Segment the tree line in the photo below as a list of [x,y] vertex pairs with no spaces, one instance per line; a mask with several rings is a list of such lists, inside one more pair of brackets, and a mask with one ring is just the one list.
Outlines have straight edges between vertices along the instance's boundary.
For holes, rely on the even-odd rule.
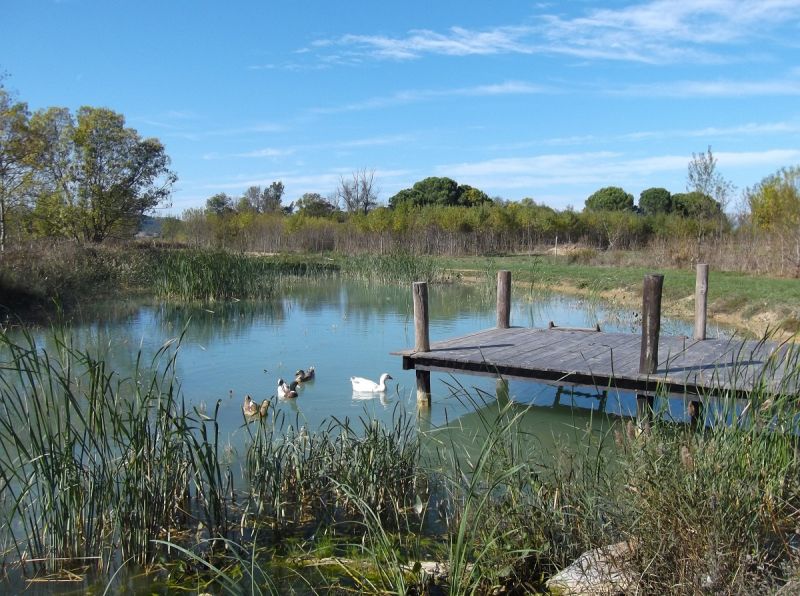
[[[646,188],[637,199],[618,186],[603,187],[586,198],[582,210],[557,210],[528,198],[511,202],[446,177],[427,177],[381,202],[373,171],[362,169],[341,177],[336,188],[327,195],[310,191],[287,203],[282,182],[250,187],[238,198],[220,192],[208,198],[203,208],[188,209],[179,217],[161,218],[161,235],[167,240],[248,250],[388,250],[399,247],[435,253],[458,254],[485,251],[533,250],[537,244],[580,242],[602,249],[637,248],[659,239],[758,236],[800,273],[800,166],[783,168],[741,193],[743,207],[735,218],[727,213],[735,188],[720,173],[710,147],[688,161],[686,192],[673,193],[662,187]],[[144,215],[168,203],[176,178],[162,142],[154,138],[142,138],[135,129],[126,126],[124,116],[109,109],[83,106],[74,113],[65,108],[53,107],[31,112],[26,103],[15,99],[0,83],[0,250],[5,249],[10,238],[58,237],[98,243],[110,238],[131,238],[137,231]]]

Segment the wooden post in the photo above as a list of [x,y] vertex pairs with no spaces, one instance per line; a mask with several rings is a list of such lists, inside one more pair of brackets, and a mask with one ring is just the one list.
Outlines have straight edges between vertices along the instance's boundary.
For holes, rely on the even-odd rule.
[[497,328],[505,329],[510,327],[511,287],[511,271],[503,270],[505,271],[498,271],[497,278]]
[[430,350],[429,333],[428,294],[427,282],[414,282],[412,286],[415,330],[415,351],[420,352],[426,352]]
[[694,340],[706,340],[707,307],[708,275],[708,264],[697,264],[696,269],[695,315],[694,332]]
[[[415,335],[415,352],[426,352],[430,350],[429,331],[428,298],[427,282],[414,282],[412,286],[414,313]],[[430,406],[431,390],[430,371],[416,370],[417,400],[420,406]]]
[[660,330],[661,301],[664,275],[659,274],[651,274],[644,277],[642,317],[642,333],[639,372],[643,374],[654,374],[657,368],[658,360],[658,346]]
[[[663,275],[657,274],[651,274],[644,277],[642,316],[642,332],[639,373],[652,375],[657,371],[658,357],[658,346],[660,329],[661,302],[663,283]],[[654,398],[651,394],[637,394],[637,415],[639,430],[648,431],[653,412]]]
[[416,370],[417,403],[419,407],[430,407],[431,403],[431,381],[430,372],[425,370]]

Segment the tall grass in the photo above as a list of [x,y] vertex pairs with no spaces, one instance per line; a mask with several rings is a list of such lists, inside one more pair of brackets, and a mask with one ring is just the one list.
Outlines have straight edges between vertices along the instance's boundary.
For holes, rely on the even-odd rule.
[[322,273],[331,267],[263,256],[250,256],[220,251],[192,250],[162,250],[152,266],[152,286],[157,296],[170,300],[189,301],[201,300],[206,301],[241,299],[264,299],[280,295],[280,285],[285,277],[293,275],[307,275],[311,273]]
[[188,411],[178,394],[174,376],[175,352],[164,346],[157,355],[160,374],[139,362],[134,376],[124,379],[107,369],[104,361],[71,346],[67,336],[59,336],[55,355],[40,348],[29,333],[18,344],[0,332],[1,373],[0,382],[0,479],[3,484],[2,529],[18,561],[51,570],[75,562],[88,562],[99,569],[108,569],[116,556],[144,565],[153,562],[157,552],[151,538],[182,532],[202,521],[215,533],[224,531],[220,474],[208,472],[219,465],[206,427],[216,427],[216,420]]
[[363,279],[388,284],[402,282],[425,281],[440,281],[445,273],[434,257],[397,251],[389,254],[367,253],[352,255],[342,259],[340,263],[341,272],[344,276],[357,279]]

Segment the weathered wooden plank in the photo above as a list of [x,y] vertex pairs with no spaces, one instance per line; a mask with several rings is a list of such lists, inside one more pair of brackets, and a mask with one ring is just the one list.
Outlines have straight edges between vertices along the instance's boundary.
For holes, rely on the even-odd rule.
[[[481,374],[497,374],[550,381],[566,381],[650,392],[660,383],[675,391],[687,386],[690,391],[700,392],[715,389],[733,388],[741,392],[750,390],[761,375],[770,374],[770,386],[780,387],[784,377],[797,369],[788,367],[784,361],[790,349],[771,343],[736,340],[712,340],[698,341],[684,337],[666,336],[659,339],[659,360],[655,373],[648,375],[639,373],[641,343],[639,335],[613,333],[560,330],[512,328],[485,331],[433,343],[428,352],[400,351],[411,367],[426,370],[460,371]],[[796,389],[800,383],[797,378],[800,374],[794,372],[794,378],[785,387]],[[800,359],[795,350],[795,360]]]

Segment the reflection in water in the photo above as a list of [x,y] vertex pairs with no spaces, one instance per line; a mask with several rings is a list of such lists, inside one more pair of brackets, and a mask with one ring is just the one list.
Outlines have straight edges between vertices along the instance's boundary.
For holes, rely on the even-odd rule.
[[[378,285],[329,279],[292,283],[278,299],[267,302],[244,301],[196,306],[126,304],[107,315],[69,330],[73,344],[89,348],[123,379],[135,373],[137,360],[148,365],[166,342],[180,337],[176,370],[187,405],[210,409],[220,400],[220,429],[229,434],[232,447],[241,447],[244,439],[241,405],[246,393],[258,402],[275,397],[278,378],[293,379],[297,370],[315,365],[315,382],[301,384],[297,399],[274,400],[276,409],[310,429],[318,429],[327,418],[371,416],[389,422],[395,407],[417,412],[415,372],[401,370],[401,359],[389,353],[414,344],[412,295],[409,287]],[[598,398],[538,383],[514,381],[498,386],[492,378],[432,373],[432,407],[418,410],[420,427],[433,428],[454,424],[468,425],[477,408],[463,396],[487,396],[492,401],[538,406],[524,417],[534,432],[549,434],[554,429],[584,424],[587,420],[576,420],[573,405],[582,409],[580,416],[592,416],[599,407]],[[530,292],[512,302],[512,325],[545,326],[551,320],[562,326],[588,327],[600,322],[604,330],[630,331],[639,323],[633,313],[556,295],[539,297]],[[434,285],[429,292],[431,341],[495,326],[495,295],[484,286]],[[362,396],[354,395],[349,380],[352,375],[387,372],[396,380],[385,394]],[[609,395],[605,407],[611,414],[628,414],[630,395]],[[664,322],[672,332],[690,333],[690,324]],[[38,341],[49,350],[58,349],[52,337],[45,335]]]

